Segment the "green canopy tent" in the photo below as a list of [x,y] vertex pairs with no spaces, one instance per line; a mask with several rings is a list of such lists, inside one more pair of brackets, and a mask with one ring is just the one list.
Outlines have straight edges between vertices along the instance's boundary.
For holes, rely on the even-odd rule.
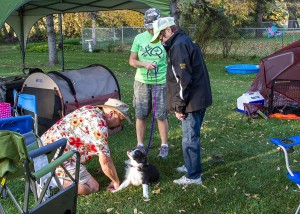
[[35,22],[46,15],[53,14],[58,14],[78,12],[90,12],[97,11],[118,10],[127,9],[142,12],[152,7],[160,9],[163,16],[167,16],[170,15],[170,0],[1,0],[0,14],[0,29],[4,24],[5,22],[13,28],[19,40],[22,53],[22,62],[23,70],[25,67],[25,55],[26,43],[29,32]]

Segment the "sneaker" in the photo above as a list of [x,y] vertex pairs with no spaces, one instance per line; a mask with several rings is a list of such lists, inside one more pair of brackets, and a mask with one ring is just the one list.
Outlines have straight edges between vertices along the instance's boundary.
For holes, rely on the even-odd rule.
[[168,146],[161,146],[160,149],[159,155],[157,155],[161,158],[167,158],[168,156],[168,150],[169,150]]
[[183,185],[195,184],[200,185],[202,184],[202,180],[201,177],[200,177],[196,179],[190,179],[184,176],[180,177],[182,178],[172,181],[176,184]]
[[136,148],[145,154],[145,150],[144,145],[142,145],[138,144]]
[[188,171],[185,165],[183,165],[181,166],[176,168],[177,171],[181,173],[187,173]]

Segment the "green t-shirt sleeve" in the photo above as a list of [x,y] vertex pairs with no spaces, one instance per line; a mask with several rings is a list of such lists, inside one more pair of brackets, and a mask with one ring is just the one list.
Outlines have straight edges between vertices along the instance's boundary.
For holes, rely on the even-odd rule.
[[139,38],[138,34],[134,39],[131,49],[131,52],[137,53],[139,50],[139,41],[138,43],[139,39],[138,36]]

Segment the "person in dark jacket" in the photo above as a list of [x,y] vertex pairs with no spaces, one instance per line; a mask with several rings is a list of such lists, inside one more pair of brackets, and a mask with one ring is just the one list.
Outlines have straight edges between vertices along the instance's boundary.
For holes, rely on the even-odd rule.
[[201,176],[202,172],[200,154],[200,130],[205,114],[206,108],[212,104],[212,99],[210,83],[208,71],[199,46],[193,42],[191,38],[182,30],[176,27],[173,16],[157,19],[153,24],[154,35],[151,42],[161,41],[167,53],[167,60],[168,64],[166,77],[167,81],[167,108],[169,112],[175,112],[176,117],[182,121],[182,145],[184,161],[184,165],[176,169],[178,171],[186,174],[179,179],[174,181],[174,183],[183,185],[194,184],[202,184]]

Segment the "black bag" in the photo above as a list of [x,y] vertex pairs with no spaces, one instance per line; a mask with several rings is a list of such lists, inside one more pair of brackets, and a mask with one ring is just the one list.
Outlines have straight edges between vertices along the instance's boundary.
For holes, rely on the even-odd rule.
[[22,87],[25,80],[28,76],[27,74],[23,74],[23,75],[12,76],[8,77],[0,77],[0,102],[6,102],[11,104],[12,107],[14,103],[13,93],[13,90],[15,89],[18,91],[20,91]]
[[14,99],[13,94],[14,89],[18,91],[18,92],[21,91],[21,90],[26,79],[30,74],[37,73],[44,73],[43,70],[42,70],[38,68],[25,68],[28,69],[28,72],[21,75],[5,77],[0,77],[0,102],[6,102],[11,104],[12,107],[14,103]]

